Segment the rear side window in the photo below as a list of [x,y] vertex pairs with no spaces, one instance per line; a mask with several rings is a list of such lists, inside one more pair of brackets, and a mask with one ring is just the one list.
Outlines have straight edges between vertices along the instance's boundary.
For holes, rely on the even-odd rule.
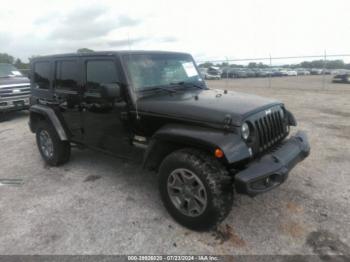
[[39,61],[41,62],[36,62],[34,65],[34,83],[35,83],[37,88],[42,89],[49,89],[50,87],[50,62],[46,61]]
[[77,89],[78,81],[78,68],[77,61],[73,60],[68,60],[70,61],[58,61],[56,62],[55,81],[55,87],[56,89],[75,90]]
[[87,61],[86,68],[86,77],[87,85],[89,89],[97,89],[101,86],[105,85],[106,84],[117,83],[119,80],[118,73],[116,67],[115,62],[111,60],[99,60],[95,61]]

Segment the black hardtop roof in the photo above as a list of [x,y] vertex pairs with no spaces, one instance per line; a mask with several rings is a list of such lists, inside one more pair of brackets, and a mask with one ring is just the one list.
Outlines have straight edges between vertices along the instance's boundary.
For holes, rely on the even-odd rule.
[[84,57],[105,56],[114,56],[118,55],[139,54],[173,54],[186,55],[190,55],[190,54],[182,52],[164,51],[160,51],[130,50],[122,50],[120,51],[96,51],[92,52],[76,53],[72,53],[56,54],[50,55],[40,56],[33,58],[33,61],[37,60],[46,59],[58,58],[75,57]]

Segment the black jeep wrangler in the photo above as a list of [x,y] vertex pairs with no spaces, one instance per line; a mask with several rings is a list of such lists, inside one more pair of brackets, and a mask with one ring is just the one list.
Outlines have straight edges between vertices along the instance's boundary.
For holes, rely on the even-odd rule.
[[144,167],[158,172],[160,194],[165,206],[169,212],[179,223],[193,229],[202,230],[215,226],[229,214],[232,205],[234,188],[237,193],[254,196],[272,189],[284,182],[287,178],[289,171],[309,154],[310,149],[307,137],[301,130],[288,138],[290,127],[297,125],[293,115],[278,101],[251,95],[207,88],[191,55],[183,53],[150,51],[120,51],[118,52],[97,52],[86,54],[69,54],[48,56],[36,58],[31,63],[31,84],[32,92],[30,112],[30,130],[35,133],[39,150],[44,160],[50,165],[56,166],[68,162],[72,143],[110,153],[123,158],[142,162]]

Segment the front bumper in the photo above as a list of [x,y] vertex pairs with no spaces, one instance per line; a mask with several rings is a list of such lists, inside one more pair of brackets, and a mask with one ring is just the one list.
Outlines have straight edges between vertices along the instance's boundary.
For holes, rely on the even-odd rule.
[[280,185],[286,180],[291,169],[298,163],[307,157],[310,152],[310,147],[306,133],[302,131],[300,131],[295,135],[283,142],[281,146],[273,152],[265,155],[251,163],[247,168],[239,172],[235,176],[235,186],[238,193],[254,196],[258,194],[266,192]]
[[0,99],[0,112],[4,112],[21,110],[28,109],[29,107],[29,97],[27,96],[22,96],[24,97],[19,97],[8,99]]

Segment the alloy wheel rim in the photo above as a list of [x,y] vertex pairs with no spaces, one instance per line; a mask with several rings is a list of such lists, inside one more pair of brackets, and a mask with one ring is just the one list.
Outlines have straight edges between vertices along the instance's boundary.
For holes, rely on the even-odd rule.
[[40,146],[40,147],[42,151],[45,156],[45,157],[50,158],[53,156],[53,143],[51,138],[49,134],[46,130],[41,130],[39,134]]
[[196,217],[202,214],[205,210],[207,206],[207,193],[205,188],[202,182],[196,174],[189,170],[184,168],[179,168],[181,169],[176,169],[169,175],[167,183],[167,188],[170,199],[175,207],[184,215],[192,217]]

